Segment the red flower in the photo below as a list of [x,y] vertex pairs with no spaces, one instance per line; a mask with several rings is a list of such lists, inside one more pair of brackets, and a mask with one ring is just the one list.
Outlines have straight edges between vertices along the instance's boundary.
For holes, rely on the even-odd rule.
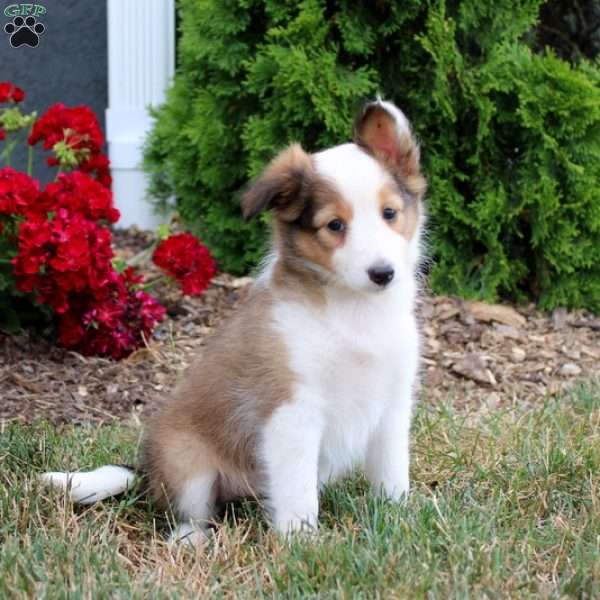
[[198,295],[202,294],[209,284],[216,271],[215,262],[207,248],[200,243],[194,236],[188,233],[181,233],[170,237],[159,244],[153,256],[153,262],[163,269],[180,283],[183,294]]
[[99,183],[86,174],[78,171],[67,174],[60,174],[56,182],[48,184],[42,196],[42,204],[54,210],[61,208],[67,209],[71,214],[80,214],[94,221],[104,219],[111,223],[118,221],[121,213],[112,205],[112,195],[109,189]]
[[33,145],[42,139],[44,149],[50,150],[57,142],[66,140],[71,147],[76,150],[88,149],[92,154],[99,153],[104,142],[103,135],[94,112],[88,106],[83,106],[68,108],[62,102],[52,106],[35,122],[28,140],[29,145]]
[[22,89],[15,86],[12,93],[12,98],[14,102],[18,103],[24,100],[25,96],[25,92]]
[[6,136],[5,133],[4,129],[0,128],[0,141],[4,140]]
[[18,236],[18,256],[13,260],[17,289],[27,293],[35,293],[37,302],[50,306],[59,316],[59,340],[63,346],[75,349],[83,353],[121,358],[128,355],[147,339],[158,322],[164,317],[165,309],[152,297],[137,288],[144,280],[130,268],[122,274],[116,273],[112,265],[111,235],[109,230],[96,224],[79,213],[72,214],[65,208],[59,208],[52,219],[39,217],[21,223]]
[[58,313],[64,313],[70,308],[69,293],[88,291],[93,294],[99,292],[110,280],[113,273],[111,239],[110,232],[77,214],[71,216],[66,209],[59,209],[52,219],[39,217],[26,220],[19,226],[18,237],[18,254],[13,260],[17,289],[27,293],[35,292],[37,302],[51,306]]
[[71,213],[65,208],[59,208],[52,218],[35,217],[21,223],[18,235],[18,255],[13,261],[17,290],[35,294],[37,302],[50,306],[59,316],[59,341],[65,347],[75,349],[83,353],[122,358],[143,344],[159,321],[164,317],[165,309],[153,298],[138,288],[144,279],[130,268],[120,275],[112,267],[111,235],[109,230],[84,217],[80,212]]
[[103,296],[86,306],[74,306],[71,311],[62,316],[59,328],[59,339],[65,347],[73,347],[85,354],[108,356],[117,359],[125,357],[142,344],[147,339],[158,322],[164,318],[165,308],[147,293],[140,290],[135,291],[129,284],[132,280],[138,283],[143,279],[128,269],[124,274],[116,275],[105,288]]
[[95,179],[101,184],[107,188],[110,188],[112,184],[112,179],[109,168],[110,162],[106,156],[102,154],[93,154],[79,166],[80,170],[86,173],[95,173]]
[[16,171],[10,167],[5,167],[0,170],[0,214],[11,215],[26,215],[39,213],[43,208],[39,200],[40,194],[38,184],[34,179],[23,173]]
[[10,82],[0,82],[0,103],[4,103],[10,101],[17,103],[22,101],[25,97],[24,91]]
[[[105,141],[97,119],[93,111],[88,106],[68,107],[60,103],[52,106],[35,123],[27,142],[32,146],[43,139],[43,148],[47,150],[53,149],[56,143],[64,142],[74,151],[81,154],[74,155],[79,162],[78,168],[83,172],[93,174],[96,180],[106,188],[110,188],[112,181],[109,168],[109,159],[100,151]],[[56,156],[47,157],[48,166],[55,166],[60,163]]]
[[61,317],[59,325],[58,336],[60,343],[66,348],[74,348],[83,340],[86,334],[86,329],[83,324],[80,316],[74,312],[63,314]]
[[[58,104],[52,107],[35,123],[29,138],[30,145],[43,140],[44,148],[51,149],[58,142],[66,142],[72,149],[56,149],[69,167],[78,162],[78,169],[68,174],[61,174],[41,192],[35,180],[8,167],[0,169],[0,218],[9,217],[11,226],[8,230],[15,240],[17,253],[12,262],[16,290],[34,295],[36,302],[49,306],[57,316],[59,341],[64,346],[83,353],[122,358],[141,346],[165,314],[165,308],[140,288],[144,279],[130,267],[120,274],[114,270],[110,231],[98,221],[117,222],[120,213],[113,205],[109,160],[99,151],[104,141],[94,113],[86,106],[71,108]],[[22,91],[8,83],[0,84],[0,101],[21,101],[24,96]],[[49,158],[49,164],[58,164],[58,157]],[[4,231],[4,223],[0,222],[0,234]]]
[[128,266],[122,273],[122,277],[128,288],[134,288],[142,284],[145,278],[141,275],[137,274],[134,267]]

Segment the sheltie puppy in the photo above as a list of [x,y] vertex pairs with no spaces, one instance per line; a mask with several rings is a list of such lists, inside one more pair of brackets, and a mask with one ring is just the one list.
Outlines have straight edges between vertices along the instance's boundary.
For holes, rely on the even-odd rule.
[[[373,487],[398,501],[409,491],[409,433],[419,358],[419,333],[414,313],[426,182],[420,171],[419,150],[406,117],[395,105],[378,99],[366,105],[356,119],[352,141],[311,155],[296,143],[280,152],[243,194],[242,210],[245,220],[269,209],[272,213],[272,248],[246,302],[209,342],[174,393],[148,424],[141,459],[141,471],[158,506],[172,509],[180,521],[172,538],[201,542],[219,503],[248,496],[264,499],[273,527],[284,533],[318,526],[319,488],[361,466]],[[89,503],[123,491],[134,481],[135,473],[123,467],[107,466],[85,473],[45,473],[42,480],[68,491],[75,502]]]

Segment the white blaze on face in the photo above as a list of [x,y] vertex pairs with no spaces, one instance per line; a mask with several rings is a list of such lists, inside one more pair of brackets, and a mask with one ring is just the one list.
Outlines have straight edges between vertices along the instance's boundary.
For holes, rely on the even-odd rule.
[[388,265],[395,271],[391,286],[413,275],[409,249],[409,240],[391,227],[383,218],[380,194],[384,190],[396,185],[388,172],[371,156],[354,144],[345,144],[313,155],[318,173],[333,185],[352,209],[352,219],[346,226],[344,242],[333,254],[332,261],[336,276],[348,287],[359,290],[373,290],[382,288],[371,280],[368,273],[369,269]]

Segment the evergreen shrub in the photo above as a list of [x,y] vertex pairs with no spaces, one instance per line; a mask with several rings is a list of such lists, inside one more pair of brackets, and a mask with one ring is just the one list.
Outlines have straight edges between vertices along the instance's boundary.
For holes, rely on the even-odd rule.
[[348,140],[354,113],[361,101],[378,93],[398,104],[410,118],[422,142],[424,169],[428,179],[430,282],[435,291],[489,300],[532,298],[548,309],[559,305],[600,310],[600,67],[586,57],[571,65],[548,48],[540,49],[538,30],[541,0],[392,1],[306,0],[296,3],[273,0],[180,0],[181,35],[177,76],[147,144],[144,163],[151,176],[151,193],[162,204],[174,196],[184,222],[205,240],[225,269],[240,274],[255,265],[264,249],[265,221],[243,224],[238,207],[239,191],[275,153],[292,141],[300,141],[309,152]]

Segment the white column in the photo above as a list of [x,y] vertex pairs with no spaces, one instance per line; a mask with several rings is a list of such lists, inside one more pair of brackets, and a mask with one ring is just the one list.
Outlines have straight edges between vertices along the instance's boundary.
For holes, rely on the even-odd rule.
[[114,205],[121,211],[120,228],[134,225],[146,229],[154,229],[162,220],[152,213],[152,206],[147,199],[147,180],[141,168],[143,142],[153,123],[147,108],[163,103],[166,89],[174,75],[175,55],[175,13],[174,0],[107,0],[108,20],[108,60],[109,106],[106,112],[106,127],[113,182]]

